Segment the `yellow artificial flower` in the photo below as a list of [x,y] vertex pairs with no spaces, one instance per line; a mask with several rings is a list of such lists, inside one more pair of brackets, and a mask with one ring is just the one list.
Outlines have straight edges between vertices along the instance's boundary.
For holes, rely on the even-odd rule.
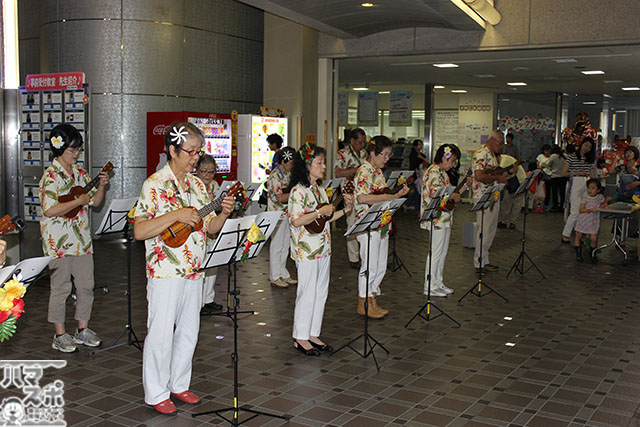
[[136,217],[135,216],[136,208],[137,204],[135,204],[128,213],[127,216],[132,219]]
[[494,192],[493,197],[494,202],[498,202],[500,198],[500,193],[501,192],[498,191]]
[[404,176],[400,176],[397,181],[397,185],[400,186],[402,186],[404,184],[405,180]]
[[6,311],[10,310],[13,306],[13,300],[17,298],[21,298],[25,295],[26,291],[26,287],[20,284],[16,279],[8,281],[3,288],[0,288],[0,311]]
[[635,194],[632,198],[632,199],[636,204],[640,205],[640,196],[639,194]]
[[257,243],[257,242],[265,240],[265,236],[261,231],[259,227],[253,222],[247,234],[247,240],[253,244]]
[[389,210],[388,209],[384,211],[381,217],[381,225],[383,226],[387,224],[391,221],[391,215]]
[[332,197],[333,193],[333,189],[332,187],[328,187],[326,190],[327,197],[330,199]]

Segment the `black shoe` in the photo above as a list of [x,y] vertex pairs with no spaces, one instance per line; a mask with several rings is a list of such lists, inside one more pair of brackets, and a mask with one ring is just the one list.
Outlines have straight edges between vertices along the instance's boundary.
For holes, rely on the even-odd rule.
[[570,240],[568,239],[565,240],[564,238],[565,237],[561,238],[561,243],[564,244],[570,244]]
[[307,356],[320,356],[320,350],[312,346],[312,348],[307,350],[302,347],[298,342],[294,340],[294,348],[303,354]]
[[498,222],[498,223],[497,227],[500,228],[507,228],[507,224],[506,223]]
[[508,229],[513,230],[515,230],[516,226],[515,228],[515,224],[509,224],[508,227]]
[[576,261],[581,262],[585,261],[582,255],[582,246],[576,246],[574,247],[576,254]]
[[333,347],[330,345],[325,343],[324,345],[320,345],[310,340],[309,341],[313,347],[321,352],[328,352],[330,353],[334,351]]
[[201,309],[200,314],[202,316],[210,315],[221,312],[223,310],[223,306],[214,302],[213,302],[205,304]]
[[360,268],[360,263],[358,262],[350,262],[350,267],[353,269],[359,270]]
[[499,270],[499,267],[495,265],[488,264],[483,267],[487,272],[494,272]]

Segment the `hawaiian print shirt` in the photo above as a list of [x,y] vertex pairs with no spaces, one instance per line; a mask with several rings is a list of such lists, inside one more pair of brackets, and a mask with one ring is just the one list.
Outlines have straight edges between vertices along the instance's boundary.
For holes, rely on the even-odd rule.
[[278,202],[276,198],[276,193],[282,193],[288,184],[290,174],[282,171],[278,165],[269,175],[266,182],[266,187],[268,194],[268,198],[267,211],[285,211],[285,215],[286,213],[287,206],[283,203]]
[[375,168],[372,164],[367,161],[366,160],[358,170],[355,176],[354,208],[356,215],[356,220],[359,220],[365,214],[369,207],[369,205],[361,203],[358,203],[357,198],[360,195],[366,195],[374,193],[377,190],[381,190],[386,187],[386,181],[382,170]]
[[[199,210],[211,201],[204,184],[200,179],[190,174],[185,175],[186,191],[180,187],[174,174],[168,163],[161,169],[149,177],[143,184],[136,210],[136,218],[151,219],[181,208],[191,206]],[[206,229],[215,216],[213,212],[204,218],[204,223],[201,230],[193,232],[182,246],[178,248],[171,248],[165,245],[160,235],[145,240],[146,254],[146,270],[148,278],[184,278],[196,280],[202,277],[198,270],[202,266],[206,252]]]
[[475,178],[475,172],[484,170],[488,168],[498,166],[498,161],[494,154],[485,145],[482,148],[474,152],[472,159],[472,169],[474,173],[473,186],[473,198],[477,200],[484,192],[486,188],[494,184],[487,184],[479,182]]
[[[92,242],[88,219],[88,207],[84,205],[74,219],[69,219],[63,216],[48,217],[42,216],[40,222],[43,250],[44,255],[48,255],[54,258],[61,258],[67,256],[79,256],[93,253]],[[83,168],[76,164],[72,164],[73,176],[69,176],[56,157],[43,175],[39,184],[39,195],[43,213],[59,203],[58,198],[69,193],[74,186],[84,186],[92,180]],[[95,194],[96,188],[89,192],[90,197]]]
[[[440,189],[450,185],[450,181],[447,173],[435,164],[431,164],[425,172],[422,187],[422,195],[420,217],[424,214],[424,211],[431,201],[431,198],[435,196]],[[443,209],[441,212],[439,217],[434,220],[434,229],[443,229],[452,225],[452,213]],[[420,227],[424,229],[430,229],[430,221],[424,221],[420,223]]]
[[349,143],[345,148],[338,151],[337,154],[335,166],[336,168],[343,169],[353,167],[359,167],[363,164],[367,157],[366,150],[361,149],[359,153],[354,150]]
[[320,203],[329,203],[325,190],[320,186],[314,185],[307,187],[301,184],[298,184],[291,190],[288,202],[288,211],[291,242],[291,258],[297,262],[316,259],[331,256],[331,239],[329,222],[327,221],[322,232],[317,234],[311,233],[303,226],[297,227],[293,225],[293,221],[308,213],[315,211]]

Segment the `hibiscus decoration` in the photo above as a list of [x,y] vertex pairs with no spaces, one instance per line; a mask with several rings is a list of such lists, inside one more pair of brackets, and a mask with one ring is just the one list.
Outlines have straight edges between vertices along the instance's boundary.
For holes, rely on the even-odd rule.
[[500,193],[499,191],[495,191],[493,194],[493,197],[491,201],[490,210],[491,211],[493,210],[494,206],[500,199]]
[[313,158],[315,157],[314,155],[314,151],[310,144],[306,143],[300,148],[299,153],[301,157],[307,164],[312,162]]
[[129,226],[129,231],[133,231],[133,229],[135,221],[135,217],[137,202],[134,205],[127,214],[127,219]]
[[24,311],[25,305],[23,299],[26,292],[26,287],[20,283],[20,276],[15,277],[6,283],[0,289],[0,342],[7,340],[13,336],[17,329],[17,321]]
[[250,228],[247,233],[247,240],[245,243],[241,258],[241,262],[245,263],[248,259],[250,249],[252,245],[261,241],[264,241],[266,238],[258,226],[253,222]]
[[390,230],[390,226],[392,217],[390,212],[387,208],[382,214],[380,221],[381,221],[381,234],[383,235],[388,234]]

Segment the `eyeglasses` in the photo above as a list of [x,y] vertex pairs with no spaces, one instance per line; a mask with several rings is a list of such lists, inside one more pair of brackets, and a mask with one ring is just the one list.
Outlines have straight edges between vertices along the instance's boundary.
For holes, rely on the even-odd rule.
[[214,170],[208,170],[198,169],[198,173],[205,174],[214,174],[217,172]]
[[387,153],[385,154],[381,153],[377,155],[379,155],[385,157],[386,159],[390,159],[392,157],[392,153]]
[[81,147],[76,147],[74,148],[68,147],[67,150],[74,154],[79,154],[84,152],[84,149]]
[[187,153],[192,157],[198,156],[202,156],[204,153],[204,148],[200,147],[202,148],[190,150],[183,149],[181,150]]

